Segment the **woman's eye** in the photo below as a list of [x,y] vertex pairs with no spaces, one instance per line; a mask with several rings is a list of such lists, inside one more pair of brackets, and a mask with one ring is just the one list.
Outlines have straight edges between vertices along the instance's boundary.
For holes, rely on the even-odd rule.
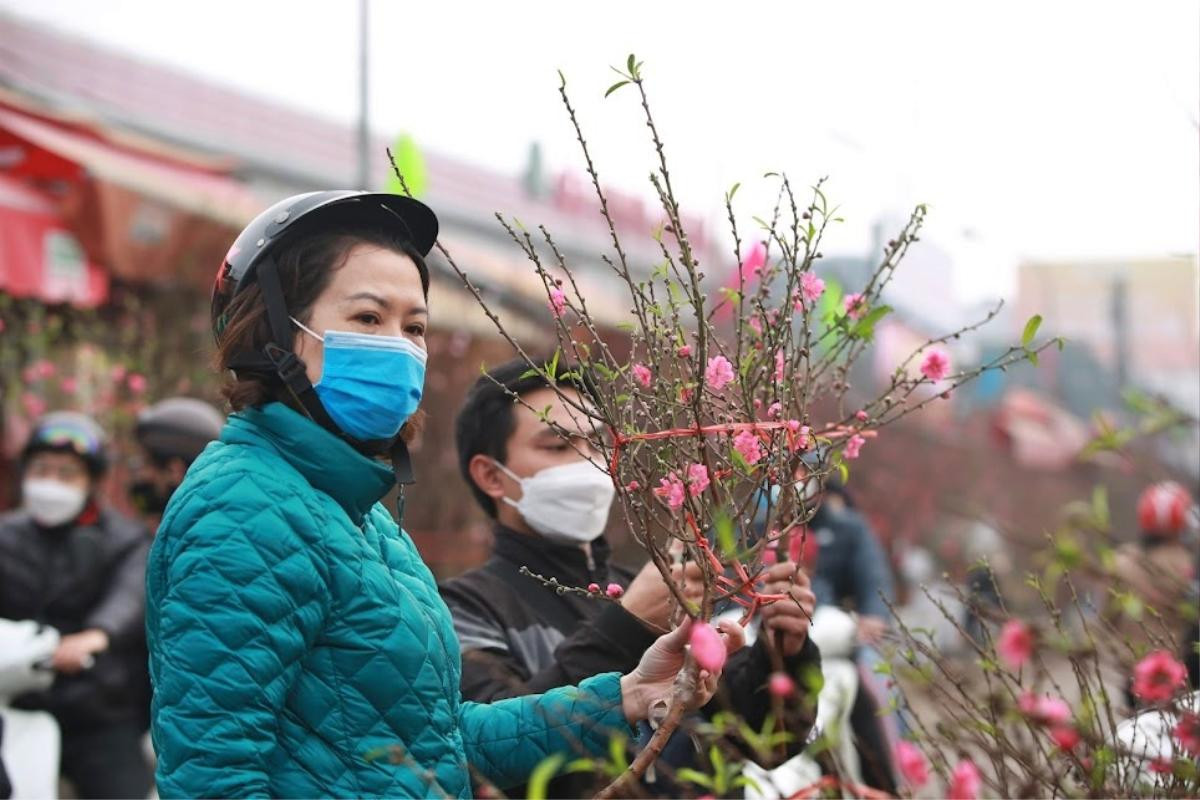
[[377,325],[381,322],[377,314],[365,313],[355,317],[355,321],[368,325]]
[[406,329],[409,334],[416,336],[424,336],[426,331],[424,325],[415,324],[411,325]]

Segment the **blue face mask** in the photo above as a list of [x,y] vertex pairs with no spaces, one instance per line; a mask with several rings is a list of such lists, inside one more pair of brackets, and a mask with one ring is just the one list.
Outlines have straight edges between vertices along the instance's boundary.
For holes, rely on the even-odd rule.
[[328,331],[321,337],[293,318],[297,326],[324,344],[324,358],[321,378],[313,386],[324,408],[340,429],[353,438],[361,440],[389,439],[396,435],[404,423],[417,409],[422,396],[427,353],[407,338],[334,331]]

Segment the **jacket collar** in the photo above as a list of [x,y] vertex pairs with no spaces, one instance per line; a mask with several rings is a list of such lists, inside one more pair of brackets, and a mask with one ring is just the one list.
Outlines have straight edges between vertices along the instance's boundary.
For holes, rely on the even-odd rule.
[[314,422],[281,403],[273,402],[258,408],[246,409],[231,416],[221,435],[221,442],[233,444],[270,445],[316,489],[328,495],[340,504],[354,523],[358,525],[373,505],[383,498],[395,484],[394,475],[388,467],[361,454],[348,444]]
[[591,543],[591,566],[584,548],[578,545],[565,545],[551,542],[541,536],[520,533],[498,523],[494,527],[495,541],[493,555],[547,577],[554,577],[563,583],[586,586],[588,582],[607,580],[610,545],[602,535]]

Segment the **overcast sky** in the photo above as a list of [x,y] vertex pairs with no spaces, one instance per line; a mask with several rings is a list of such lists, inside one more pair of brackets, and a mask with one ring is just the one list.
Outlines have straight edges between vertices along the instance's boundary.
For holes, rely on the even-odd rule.
[[[743,216],[767,216],[764,171],[781,169],[802,184],[825,174],[849,221],[830,251],[862,251],[875,218],[899,218],[917,201],[932,205],[928,238],[956,257],[958,289],[968,297],[1010,291],[1013,264],[1022,257],[1150,255],[1197,251],[1200,221],[1200,2],[760,2],[718,3],[410,2],[371,0],[372,124],[383,133],[409,131],[424,146],[512,172],[519,171],[531,140],[541,141],[551,169],[579,167],[577,150],[556,95],[556,68],[566,72],[604,175],[613,184],[641,192],[652,163],[632,91],[601,97],[616,77],[607,69],[633,51],[645,62],[650,90],[684,204],[717,220],[723,190],[740,181]],[[347,121],[356,114],[358,4],[352,0],[210,0],[189,3],[154,0],[0,0],[0,7],[219,81]]]

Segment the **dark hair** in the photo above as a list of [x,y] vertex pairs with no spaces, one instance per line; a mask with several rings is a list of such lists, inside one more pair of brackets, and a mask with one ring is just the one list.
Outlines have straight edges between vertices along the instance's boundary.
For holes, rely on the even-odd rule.
[[[507,443],[515,428],[513,406],[517,402],[512,395],[519,397],[540,389],[550,388],[550,382],[540,374],[533,374],[527,362],[519,358],[497,366],[478,379],[468,393],[455,421],[455,436],[460,472],[478,503],[490,517],[496,518],[497,504],[475,484],[469,473],[469,464],[475,455],[484,454],[503,464],[507,459]],[[588,376],[579,374],[578,368],[559,362],[554,373],[557,384],[570,386],[587,395],[592,393]],[[548,371],[552,359],[543,360]]]
[[[308,321],[312,305],[330,283],[333,272],[343,266],[351,250],[359,244],[375,245],[409,257],[424,274],[424,259],[402,232],[395,229],[343,220],[314,231],[300,230],[277,246],[275,258],[286,307],[291,315],[304,322]],[[236,358],[248,354],[259,354],[271,340],[271,332],[261,291],[257,283],[250,283],[233,298],[226,313],[228,321],[220,335],[213,365],[223,373],[230,371]],[[222,392],[233,411],[278,400],[294,406],[294,402],[275,375],[263,372],[242,370],[225,383]]]

